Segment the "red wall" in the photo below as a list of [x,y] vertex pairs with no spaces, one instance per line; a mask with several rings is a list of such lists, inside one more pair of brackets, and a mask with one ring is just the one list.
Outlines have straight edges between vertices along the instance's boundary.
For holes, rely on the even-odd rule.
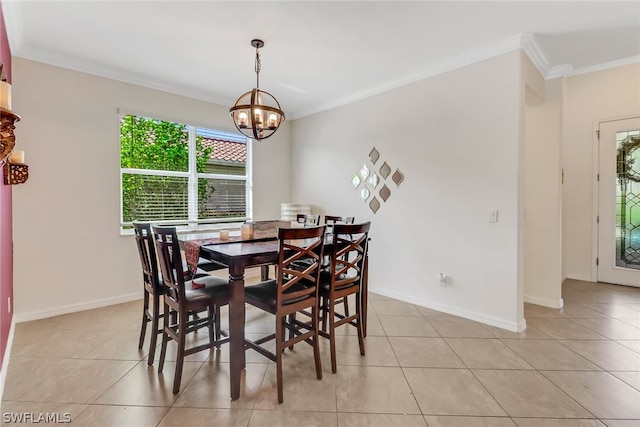
[[[13,313],[13,307],[9,311],[8,300],[10,297],[13,306],[13,249],[12,228],[12,191],[11,186],[4,184],[4,180],[0,178],[0,367],[4,359]],[[11,83],[11,52],[8,42],[1,7],[0,9],[0,62],[4,63],[4,67],[7,77],[7,81]]]

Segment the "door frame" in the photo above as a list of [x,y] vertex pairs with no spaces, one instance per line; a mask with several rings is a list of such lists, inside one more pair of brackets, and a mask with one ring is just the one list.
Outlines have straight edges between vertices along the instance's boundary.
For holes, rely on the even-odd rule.
[[639,113],[630,115],[620,116],[593,120],[592,125],[592,215],[592,255],[591,282],[598,282],[598,265],[597,265],[599,246],[599,225],[597,220],[599,213],[599,182],[598,178],[599,172],[599,145],[598,130],[601,123],[625,120],[632,119],[640,117]]

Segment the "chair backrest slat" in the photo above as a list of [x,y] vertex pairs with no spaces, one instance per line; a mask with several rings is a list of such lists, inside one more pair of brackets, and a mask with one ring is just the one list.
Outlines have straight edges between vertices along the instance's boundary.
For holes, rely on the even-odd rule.
[[324,221],[325,225],[342,224],[352,224],[355,222],[355,218],[352,216],[347,217],[343,216],[324,215]]
[[150,223],[134,221],[133,224],[135,234],[135,238],[141,264],[143,275],[143,281],[145,286],[149,292],[155,293],[160,290],[159,272],[155,247],[153,241]]
[[301,228],[278,228],[279,250],[279,256],[277,272],[277,297],[276,304],[280,307],[309,298],[316,298],[318,290],[321,260],[323,255],[325,226]]
[[309,227],[318,226],[320,225],[320,215],[301,214],[297,214],[296,219],[298,223],[304,224],[305,227]]
[[175,227],[169,227],[153,226],[152,230],[162,278],[164,284],[167,288],[167,294],[174,303],[181,304],[185,301],[185,290],[184,271],[179,243]]
[[331,269],[332,289],[354,283],[361,283],[365,260],[368,250],[368,236],[371,223],[367,222],[360,224],[335,224],[333,227],[331,261]]

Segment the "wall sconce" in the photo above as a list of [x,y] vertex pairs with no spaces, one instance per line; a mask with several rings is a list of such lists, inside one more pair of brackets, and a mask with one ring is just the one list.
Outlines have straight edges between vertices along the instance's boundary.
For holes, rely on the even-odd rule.
[[28,165],[24,164],[24,151],[14,150],[11,154],[9,161],[5,164],[3,169],[4,181],[5,185],[14,185],[24,183],[28,180]]

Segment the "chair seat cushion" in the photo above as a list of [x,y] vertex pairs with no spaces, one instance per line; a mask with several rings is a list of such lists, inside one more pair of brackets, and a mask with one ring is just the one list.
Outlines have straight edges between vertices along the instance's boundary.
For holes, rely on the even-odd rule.
[[[320,287],[319,291],[321,294],[325,294],[329,292],[331,284],[331,280],[332,276],[331,269],[326,270],[321,270],[320,275]],[[336,286],[336,290],[340,290],[359,284],[359,277],[343,274],[338,276],[337,280],[342,281],[347,281],[346,283]]]
[[[275,311],[277,294],[277,280],[268,280],[255,285],[245,287],[245,301],[251,304],[256,303],[260,306],[265,306],[272,307]],[[307,287],[300,283],[296,283],[288,289],[286,293],[294,292],[303,290]],[[308,298],[308,296],[304,296],[299,298],[287,301],[288,304],[294,303]]]
[[192,289],[192,282],[190,281],[185,282],[185,293],[187,304],[201,302],[205,299],[210,299],[215,300],[219,304],[227,303],[229,299],[229,285],[227,280],[222,278],[209,275],[206,276],[195,278],[196,283],[200,285],[204,284],[204,286],[196,289]]

